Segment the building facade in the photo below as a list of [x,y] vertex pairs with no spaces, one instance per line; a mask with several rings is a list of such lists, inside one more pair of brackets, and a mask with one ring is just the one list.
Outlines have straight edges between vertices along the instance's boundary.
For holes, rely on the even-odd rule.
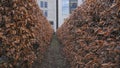
[[43,12],[43,14],[48,20],[51,24],[54,30],[56,31],[56,0],[37,0],[37,2],[40,8]]
[[76,7],[83,3],[83,0],[37,0],[37,2],[40,8],[43,12],[44,15],[48,20],[51,24],[53,28],[55,31],[56,33],[57,28],[60,27],[69,16],[72,12],[72,11],[76,9]]
[[59,12],[58,17],[59,15],[58,27],[59,27],[63,24],[66,19],[66,18],[70,17],[69,16],[72,12],[74,10],[78,7],[76,6],[80,6],[80,4],[82,4],[84,0],[59,0],[58,3],[59,4],[58,9],[59,7]]

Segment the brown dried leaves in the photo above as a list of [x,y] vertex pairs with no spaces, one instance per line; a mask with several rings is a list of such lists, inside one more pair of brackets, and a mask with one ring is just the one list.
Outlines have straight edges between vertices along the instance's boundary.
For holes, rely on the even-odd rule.
[[120,66],[120,24],[119,15],[120,1],[116,0],[114,1],[116,2],[111,2],[111,0],[86,0],[85,3],[84,3],[74,11],[68,20],[66,20],[64,24],[58,29],[57,34],[59,39],[62,43],[64,46],[64,51],[66,56],[71,63],[72,68],[111,68],[109,67],[115,68],[119,68]]
[[26,65],[29,68],[31,68],[34,61],[38,60],[39,63],[41,59],[42,58],[45,51],[47,47],[50,43],[50,41],[52,37],[53,30],[52,30],[51,26],[44,16],[43,16],[41,11],[35,1],[36,0],[1,0],[0,3],[0,68],[18,68],[16,67],[26,68]]

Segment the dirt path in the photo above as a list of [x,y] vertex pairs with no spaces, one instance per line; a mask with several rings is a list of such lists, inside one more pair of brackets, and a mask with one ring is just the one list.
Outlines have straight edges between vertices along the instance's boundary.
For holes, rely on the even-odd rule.
[[62,54],[62,47],[58,41],[55,35],[54,35],[50,46],[49,46],[48,50],[45,55],[44,59],[41,65],[40,64],[40,68],[70,68],[70,67],[65,58]]

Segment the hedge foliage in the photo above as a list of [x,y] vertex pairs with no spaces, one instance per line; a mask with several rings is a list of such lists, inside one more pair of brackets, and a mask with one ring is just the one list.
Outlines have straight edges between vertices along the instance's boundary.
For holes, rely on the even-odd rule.
[[43,54],[44,54],[48,45],[50,44],[53,32],[51,26],[47,20],[43,15],[41,10],[39,8],[36,2],[36,0],[0,0],[0,68],[32,68],[33,63],[36,61],[41,62],[42,57],[43,59]]
[[57,33],[59,39],[64,46],[64,48],[63,48],[65,56],[67,57],[70,62],[71,66],[71,68],[119,68],[120,66],[120,1],[118,0],[85,0],[85,2],[74,11],[70,16],[58,30]]

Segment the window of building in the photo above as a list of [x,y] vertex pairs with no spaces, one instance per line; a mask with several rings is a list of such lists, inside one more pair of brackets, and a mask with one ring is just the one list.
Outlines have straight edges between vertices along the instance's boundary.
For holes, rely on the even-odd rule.
[[70,13],[74,10],[76,9],[77,5],[77,3],[70,3]]
[[50,21],[50,24],[53,25],[54,25],[53,21]]
[[46,9],[48,6],[48,2],[44,2],[46,3],[44,4]]
[[52,27],[54,28],[54,22],[53,21],[49,21]]
[[48,10],[45,10],[44,13],[45,16],[48,17]]
[[71,3],[70,6],[70,8],[76,8],[77,7],[77,3]]
[[43,8],[43,4],[44,5],[42,0],[41,2],[40,0],[40,7]]

